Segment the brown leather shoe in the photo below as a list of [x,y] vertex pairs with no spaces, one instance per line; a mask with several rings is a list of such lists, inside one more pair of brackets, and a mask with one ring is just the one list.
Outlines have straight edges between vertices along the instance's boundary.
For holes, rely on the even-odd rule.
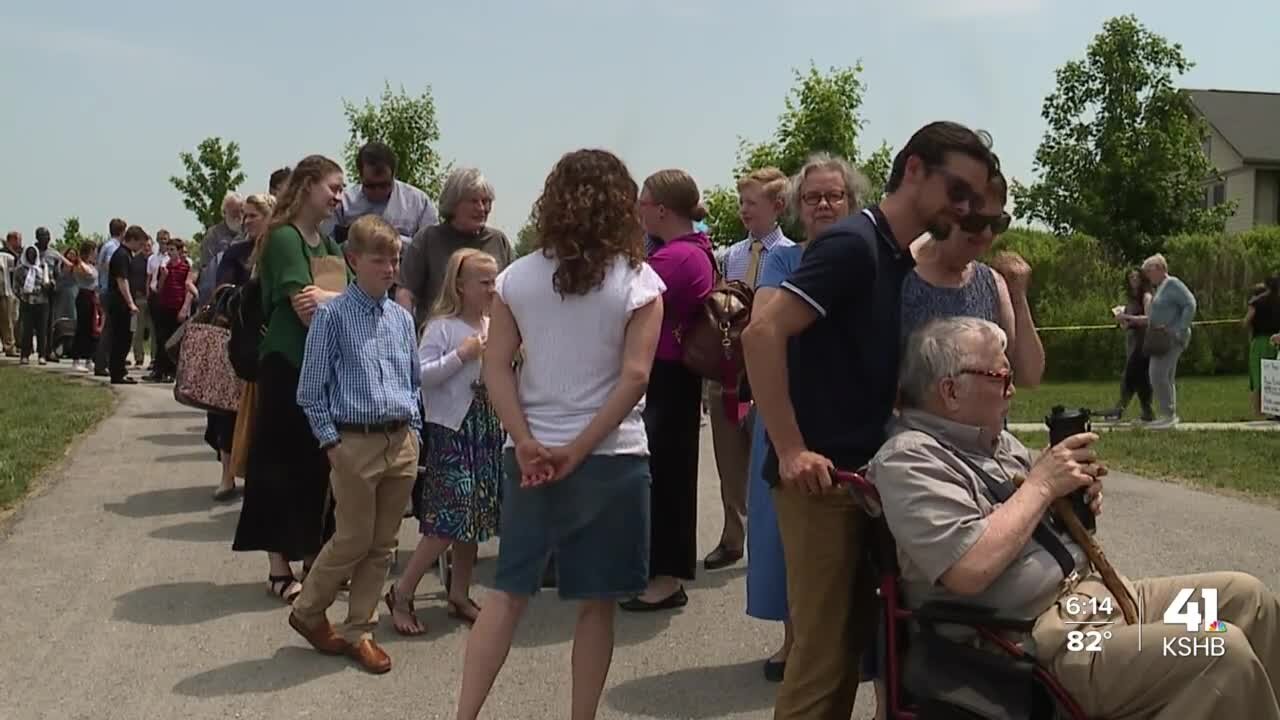
[[391,658],[371,639],[365,639],[353,644],[349,644],[346,654],[358,662],[363,669],[372,674],[382,674],[391,670]]
[[297,616],[291,612],[289,616],[289,625],[305,639],[320,653],[330,655],[341,655],[347,653],[350,647],[349,643],[337,633],[327,619],[323,620],[320,624],[313,628],[307,628]]

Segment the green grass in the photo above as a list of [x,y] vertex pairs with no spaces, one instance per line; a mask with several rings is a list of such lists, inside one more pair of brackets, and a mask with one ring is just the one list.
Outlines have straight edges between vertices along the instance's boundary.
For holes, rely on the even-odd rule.
[[[1247,376],[1190,377],[1178,380],[1178,414],[1184,422],[1228,422],[1256,420],[1251,411]],[[1112,382],[1089,382],[1045,383],[1034,389],[1018,388],[1012,404],[1010,422],[1042,422],[1053,406],[1063,405],[1069,408],[1085,407],[1098,413],[1111,409],[1118,402],[1119,380]],[[1135,417],[1141,412],[1136,397],[1131,404],[1126,417]]]
[[11,365],[0,366],[0,476],[0,509],[8,508],[25,495],[34,480],[50,466],[63,457],[71,440],[106,416],[113,406],[114,396],[109,388],[99,383]]
[[[1106,467],[1154,479],[1186,483],[1207,488],[1239,492],[1280,501],[1280,433],[1240,430],[1162,431],[1118,430],[1100,433],[1097,451]],[[1047,445],[1047,432],[1015,433],[1033,452]]]

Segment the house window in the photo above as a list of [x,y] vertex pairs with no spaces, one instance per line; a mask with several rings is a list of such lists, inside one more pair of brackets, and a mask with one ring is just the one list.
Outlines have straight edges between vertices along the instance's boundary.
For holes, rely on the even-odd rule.
[[1213,136],[1206,134],[1202,142],[1202,149],[1206,157],[1212,159],[1212,137]]
[[1225,203],[1225,184],[1221,182],[1213,184],[1211,192],[1212,194],[1211,206],[1218,206]]

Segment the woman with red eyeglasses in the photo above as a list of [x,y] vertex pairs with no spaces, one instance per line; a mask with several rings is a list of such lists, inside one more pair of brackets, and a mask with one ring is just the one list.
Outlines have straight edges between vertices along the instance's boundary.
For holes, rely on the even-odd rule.
[[1003,209],[1007,199],[1007,183],[998,171],[985,189],[982,208],[952,226],[946,236],[925,235],[913,244],[912,249],[917,265],[904,282],[902,294],[902,338],[907,337],[932,319],[961,316],[981,318],[998,324],[1008,336],[1008,356],[1014,376],[1021,387],[1038,386],[1044,372],[1045,354],[1031,314],[1027,296],[1031,269],[1021,257],[1012,253],[1000,253],[989,265],[977,259],[989,251],[996,237],[1008,229],[1011,218]]

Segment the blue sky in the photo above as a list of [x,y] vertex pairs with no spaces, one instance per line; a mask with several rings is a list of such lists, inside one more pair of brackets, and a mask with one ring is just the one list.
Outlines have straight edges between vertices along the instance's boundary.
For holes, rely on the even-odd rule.
[[338,157],[347,134],[341,100],[378,96],[385,80],[416,93],[430,84],[437,102],[444,157],[483,169],[497,188],[493,224],[515,235],[554,160],[577,146],[602,146],[620,153],[638,179],[660,167],[683,166],[704,186],[727,182],[740,136],[762,140],[772,132],[796,67],[865,64],[864,148],[870,152],[883,138],[898,148],[917,126],[934,119],[951,119],[988,129],[1011,175],[1027,180],[1044,125],[1039,110],[1059,65],[1081,55],[1106,18],[1131,11],[1150,28],[1181,44],[1198,66],[1181,81],[1184,86],[1280,91],[1280,58],[1274,50],[1274,29],[1280,26],[1280,4],[1255,0],[1198,3],[1038,0],[880,0],[849,2],[734,0],[474,0],[464,3],[382,0],[359,17],[355,1],[194,2],[47,0],[0,6],[0,87],[4,88],[0,141],[0,228],[21,230],[29,243],[38,224],[58,229],[66,216],[79,215],[84,230],[104,232],[111,216],[188,236],[199,228],[167,178],[182,169],[176,155],[212,134],[240,142],[249,192],[265,189],[269,171],[316,151]]

